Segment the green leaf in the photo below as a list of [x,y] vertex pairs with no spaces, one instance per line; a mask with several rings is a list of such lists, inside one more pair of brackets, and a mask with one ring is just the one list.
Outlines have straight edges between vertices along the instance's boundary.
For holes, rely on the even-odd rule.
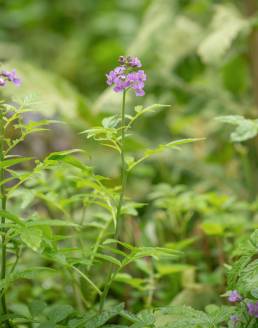
[[167,248],[161,247],[134,247],[131,251],[126,258],[124,258],[122,262],[122,266],[125,266],[134,261],[140,259],[144,257],[151,257],[155,259],[168,258],[178,258],[182,253],[178,251]]
[[52,164],[52,162],[63,162],[71,165],[75,167],[79,168],[83,170],[90,171],[90,168],[83,163],[78,159],[72,156],[70,156],[71,154],[76,153],[83,152],[83,150],[77,149],[74,149],[70,150],[62,151],[58,152],[54,152],[48,155],[44,162],[47,166],[47,164]]
[[122,312],[124,308],[124,304],[122,303],[117,305],[116,305],[109,309],[105,310],[101,313],[96,314],[94,317],[92,317],[85,323],[84,328],[97,328],[103,326],[107,321],[116,316]]
[[26,226],[28,227],[45,226],[51,226],[68,227],[80,227],[79,225],[75,223],[62,220],[54,219],[51,220],[42,218],[43,219],[37,218],[37,220],[29,221],[26,222]]
[[106,255],[107,254],[96,253],[95,256],[97,258],[99,258],[111,263],[112,263],[118,266],[119,267],[121,267],[121,262],[112,256]]
[[255,137],[258,133],[258,120],[253,120],[247,119],[242,116],[236,115],[227,115],[229,116],[224,116],[218,117],[215,119],[221,122],[230,124],[235,125],[237,126],[235,130],[231,133],[230,138],[232,142],[239,142],[247,140]]
[[131,116],[128,124],[127,129],[129,129],[136,120],[146,113],[151,113],[155,112],[155,110],[163,108],[167,108],[172,107],[169,105],[158,104],[154,104],[150,106],[144,108],[143,106],[139,105],[134,108],[134,109],[136,113],[132,118]]
[[45,302],[38,300],[36,300],[32,302],[28,305],[31,315],[33,316],[31,317],[35,317],[42,314],[43,310],[46,308],[47,304]]
[[138,105],[134,107],[135,112],[138,113],[143,111],[144,107],[142,105]]
[[20,158],[8,159],[0,162],[0,168],[7,168],[12,166],[18,164],[28,161],[32,160],[34,158],[30,157],[24,157]]
[[157,263],[156,268],[157,266],[157,270],[160,276],[163,276],[173,274],[180,272],[183,272],[191,268],[193,268],[193,266],[186,264],[170,263],[172,264],[166,263],[167,264],[161,263]]
[[20,229],[20,236],[22,241],[29,247],[36,251],[38,250],[41,244],[42,238],[42,230],[38,229],[39,228],[29,227],[26,226]]
[[104,128],[116,128],[116,127],[120,121],[120,117],[116,115],[112,115],[114,116],[107,117],[102,120],[102,124]]
[[139,321],[135,323],[131,326],[132,328],[153,327],[154,324],[156,320],[155,321],[155,317],[153,313],[153,310],[143,310],[137,314],[137,321]]
[[61,151],[57,152],[54,152],[48,155],[46,159],[51,160],[58,160],[62,159],[67,156],[73,153],[84,152],[80,149],[72,149],[70,150]]
[[214,328],[214,326],[211,322],[207,314],[201,311],[199,311],[187,306],[171,306],[169,307],[160,308],[156,313],[157,322],[156,323],[157,327],[162,326],[160,327],[173,328],[187,328],[191,327],[196,328]]
[[133,247],[131,244],[119,241],[120,240],[112,239],[106,239],[103,243],[104,245],[109,244],[118,244],[124,247],[125,248],[130,250],[134,249],[134,245]]
[[26,319],[28,318],[24,316],[19,314],[9,314],[5,315],[1,315],[0,319],[0,323],[2,323],[8,319]]
[[201,226],[202,230],[208,235],[223,235],[224,229],[222,225],[220,223],[212,222],[207,221],[207,222],[202,223]]
[[182,139],[174,141],[172,141],[166,144],[162,144],[160,145],[156,148],[152,149],[148,149],[144,152],[143,156],[139,159],[130,163],[128,167],[128,171],[132,170],[134,167],[146,159],[153,155],[159,154],[160,153],[166,150],[171,149],[179,149],[178,145],[179,146],[190,143],[194,143],[193,142],[205,140],[205,138],[190,138],[186,139]]
[[127,284],[128,285],[139,290],[145,290],[145,286],[144,286],[146,283],[144,279],[139,278],[135,278],[130,275],[131,274],[125,273],[119,273],[115,276],[114,281],[115,281]]
[[56,323],[58,323],[65,319],[71,314],[75,311],[74,310],[70,305],[61,305],[57,304],[53,306],[52,307],[47,313],[47,316],[51,322]]
[[40,324],[38,327],[39,328],[56,328],[55,322],[54,324],[52,321],[45,321],[41,323]]
[[4,210],[0,210],[0,217],[4,217],[9,220],[14,222],[20,225],[24,225],[25,224],[18,216],[14,214]]
[[17,271],[9,274],[8,275],[5,279],[0,280],[0,289],[4,288],[6,289],[11,285],[17,280],[22,279],[30,279],[38,277],[39,273],[44,272],[48,273],[49,274],[55,272],[55,270],[50,268],[44,267],[31,267],[29,268],[21,271]]

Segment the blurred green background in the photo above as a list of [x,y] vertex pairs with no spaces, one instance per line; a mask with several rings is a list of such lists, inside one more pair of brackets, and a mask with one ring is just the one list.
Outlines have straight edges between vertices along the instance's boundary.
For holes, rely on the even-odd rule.
[[[144,64],[148,79],[146,86],[146,96],[142,99],[132,99],[132,104],[139,103],[149,104],[153,102],[171,104],[171,109],[143,122],[141,128],[145,139],[137,140],[139,148],[145,142],[158,143],[169,137],[179,136],[206,137],[208,141],[193,152],[189,151],[176,157],[181,163],[175,167],[173,175],[180,175],[182,170],[188,170],[184,174],[186,182],[192,179],[202,184],[204,188],[218,188],[249,198],[254,198],[257,191],[257,173],[255,168],[256,152],[250,153],[240,145],[233,147],[228,141],[229,132],[213,120],[217,115],[240,114],[253,118],[257,117],[255,96],[257,92],[257,78],[252,79],[252,75],[257,75],[257,68],[256,43],[251,36],[255,27],[256,1],[220,1],[198,0],[193,1],[145,0],[97,0],[59,0],[54,1],[42,0],[9,0],[1,2],[0,23],[0,46],[2,62],[17,67],[24,81],[23,86],[16,92],[20,95],[36,95],[42,103],[39,109],[45,116],[62,115],[66,119],[75,118],[70,122],[78,131],[99,121],[98,115],[107,112],[117,112],[121,98],[106,89],[105,74],[116,65],[118,56],[122,54],[138,55]],[[69,140],[62,145],[56,145],[64,148],[69,144]],[[175,163],[174,158],[168,165]],[[244,164],[239,168],[241,160]]]

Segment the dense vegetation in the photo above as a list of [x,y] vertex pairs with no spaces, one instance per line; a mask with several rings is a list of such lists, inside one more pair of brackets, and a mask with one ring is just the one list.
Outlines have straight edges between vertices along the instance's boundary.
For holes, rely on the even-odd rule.
[[[74,328],[189,328],[253,328],[258,327],[258,60],[258,4],[256,0],[235,1],[185,0],[54,0],[9,0],[0,2],[0,44],[2,65],[0,69],[0,158],[1,230],[0,327],[35,328],[69,327]],[[143,66],[135,59],[124,57],[117,62],[120,55],[138,56]],[[108,73],[120,64],[127,69]]]

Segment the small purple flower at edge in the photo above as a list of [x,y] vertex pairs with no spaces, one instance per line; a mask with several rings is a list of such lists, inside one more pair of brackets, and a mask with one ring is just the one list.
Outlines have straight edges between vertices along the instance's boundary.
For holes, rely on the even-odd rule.
[[145,93],[143,89],[144,87],[144,82],[147,78],[145,72],[142,70],[135,70],[143,65],[137,57],[127,56],[120,56],[119,59],[120,66],[117,67],[113,70],[106,74],[107,80],[107,85],[112,86],[113,84],[113,90],[116,92],[121,92],[125,90],[130,88],[135,91],[136,96],[144,96]]
[[234,290],[230,292],[228,299],[229,302],[233,303],[241,301],[242,299],[241,295],[239,294],[237,290]]
[[5,85],[7,81],[11,82],[17,86],[20,86],[21,82],[21,79],[17,77],[15,68],[11,71],[3,70],[0,72],[0,86],[5,86]]
[[254,303],[248,303],[247,306],[248,311],[249,315],[253,316],[254,317],[258,318],[258,302]]
[[0,86],[4,86],[6,83],[6,81],[2,78],[0,78]]

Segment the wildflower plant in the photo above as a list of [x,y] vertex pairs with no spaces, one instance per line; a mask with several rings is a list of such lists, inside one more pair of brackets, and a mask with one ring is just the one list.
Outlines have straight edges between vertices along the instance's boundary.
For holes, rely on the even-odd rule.
[[[153,149],[148,149],[139,157],[135,159],[134,154],[126,153],[125,148],[126,138],[130,135],[133,124],[143,115],[149,112],[152,112],[158,109],[171,107],[167,105],[155,104],[145,108],[142,106],[136,106],[134,110],[134,114],[130,115],[126,110],[126,96],[128,92],[133,91],[136,96],[144,96],[145,93],[144,88],[147,77],[143,69],[138,69],[142,67],[141,61],[137,57],[127,56],[120,56],[118,61],[120,65],[107,74],[107,84],[112,87],[114,92],[118,93],[122,93],[122,102],[120,114],[105,118],[102,122],[102,126],[100,126],[84,131],[88,138],[92,138],[98,141],[103,145],[111,148],[117,151],[120,155],[121,171],[120,181],[121,181],[119,198],[116,201],[114,214],[110,223],[113,223],[114,231],[112,241],[118,250],[113,249],[114,254],[119,251],[119,246],[127,247],[120,239],[120,233],[126,206],[125,201],[126,185],[128,176],[134,167],[151,156],[169,149],[176,149],[181,145],[199,140],[201,139],[184,139],[170,142],[166,144],[162,144]],[[100,312],[102,311],[110,288],[116,276],[121,271],[121,266],[114,270],[114,262],[110,268],[104,288],[100,298]],[[138,253],[143,252],[147,256],[153,256],[164,253],[171,253],[172,250],[159,248],[149,248],[150,253],[146,247]],[[131,259],[136,259],[140,256],[139,254]]]
[[[6,219],[5,212],[7,207],[8,191],[5,185],[6,179],[5,172],[8,171],[11,173],[10,167],[21,162],[29,160],[25,158],[11,158],[10,152],[14,145],[14,143],[5,137],[5,133],[6,129],[13,119],[13,115],[19,116],[20,112],[16,110],[11,117],[8,118],[8,114],[14,110],[14,108],[11,108],[6,104],[2,101],[0,104],[0,157],[1,166],[0,168],[1,186],[1,250],[1,278],[2,280],[6,279],[6,267],[8,235],[9,230],[5,228],[6,223]],[[16,71],[14,70],[11,72],[4,70],[2,70],[0,74],[0,86],[3,87],[10,82],[14,83],[16,85],[20,85],[21,81],[16,75]],[[1,292],[1,315],[8,315],[7,309],[5,291],[2,287]],[[9,321],[7,321],[5,326],[10,327]],[[8,178],[9,180],[13,178]]]
[[[23,274],[15,272],[24,246],[29,245],[33,247],[35,240],[33,233],[36,228],[31,226],[31,222],[26,222],[17,215],[13,213],[11,200],[17,189],[36,173],[40,168],[36,166],[27,172],[18,168],[26,165],[30,168],[33,161],[33,157],[26,157],[16,154],[16,147],[22,143],[28,136],[36,132],[45,131],[47,125],[54,122],[49,120],[39,120],[35,122],[28,119],[28,115],[32,112],[35,104],[34,100],[29,97],[23,99],[17,100],[4,99],[0,101],[0,189],[1,207],[0,211],[1,221],[1,273],[0,296],[0,323],[6,327],[14,327],[9,318],[13,316],[9,314],[7,297],[8,291],[14,280],[19,278]],[[15,68],[13,71],[1,70],[0,75],[0,88],[8,88],[9,84],[13,84],[17,86],[21,86],[21,79],[17,76]],[[29,270],[34,271],[31,267]],[[10,136],[15,135],[15,138]]]

